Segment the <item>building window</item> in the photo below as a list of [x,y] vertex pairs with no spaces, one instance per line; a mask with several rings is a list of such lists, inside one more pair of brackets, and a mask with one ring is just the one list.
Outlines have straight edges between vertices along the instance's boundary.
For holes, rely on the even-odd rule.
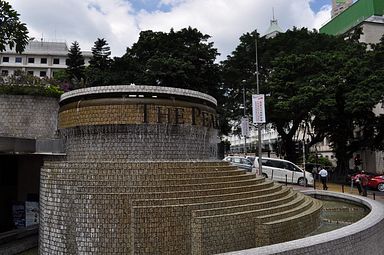
[[35,72],[31,71],[26,72],[29,74],[27,75],[32,75],[33,77],[34,73]]
[[41,64],[47,64],[47,58],[41,58]]
[[9,62],[9,57],[3,57],[3,62]]
[[28,63],[34,63],[35,61],[35,59],[33,58],[28,58]]
[[40,71],[40,77],[46,77],[46,71]]
[[16,57],[15,59],[15,63],[22,63],[22,57]]
[[2,70],[1,73],[2,76],[7,76],[8,74],[8,70]]
[[69,64],[69,59],[65,59],[67,60],[65,61],[67,66],[69,65],[68,62]]
[[53,64],[60,64],[60,59],[58,58],[54,58],[53,60]]

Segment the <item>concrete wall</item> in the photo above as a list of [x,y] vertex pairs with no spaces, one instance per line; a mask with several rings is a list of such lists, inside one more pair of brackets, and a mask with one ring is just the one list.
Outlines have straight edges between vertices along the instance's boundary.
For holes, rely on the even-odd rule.
[[219,252],[255,247],[262,243],[268,244],[303,236],[317,227],[321,206],[314,200],[288,188],[237,169],[222,161],[185,161],[119,162],[95,161],[89,162],[67,161],[57,162],[44,162],[41,178],[40,254],[55,254],[59,253],[72,254],[80,253],[89,254],[211,254]]
[[248,255],[259,254],[265,255],[269,254],[292,255],[308,254],[315,255],[323,255],[336,254],[340,255],[361,254],[383,254],[384,248],[384,236],[382,233],[384,226],[384,205],[379,202],[359,196],[349,195],[342,193],[338,193],[316,190],[304,192],[307,194],[317,194],[318,197],[324,196],[333,199],[339,199],[343,201],[350,201],[367,206],[371,211],[366,217],[355,223],[345,227],[329,232],[288,242],[235,252],[225,253],[227,255]]
[[19,95],[0,95],[0,136],[8,137],[31,138],[53,138],[57,129],[57,114],[59,107],[58,100],[54,98]]
[[89,160],[122,161],[127,160],[131,161],[176,160],[217,159],[217,145],[216,141],[217,131],[201,127],[187,126],[176,126],[160,124],[158,125],[131,125],[124,128],[126,132],[109,132],[113,130],[117,131],[122,129],[116,126],[106,126],[98,128],[82,128],[70,130],[73,131],[72,135],[66,139],[66,152],[68,156],[68,160]]
[[370,43],[376,43],[380,42],[381,37],[384,35],[384,23],[364,22],[361,25],[363,29],[363,35],[361,35],[360,40],[361,42]]

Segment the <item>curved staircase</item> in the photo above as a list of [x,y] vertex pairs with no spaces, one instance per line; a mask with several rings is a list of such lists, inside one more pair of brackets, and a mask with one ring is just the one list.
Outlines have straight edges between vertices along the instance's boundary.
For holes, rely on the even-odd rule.
[[42,235],[53,235],[58,239],[66,239],[64,243],[56,247],[54,243],[40,241],[40,252],[44,253],[48,246],[51,252],[73,254],[154,254],[212,254],[256,247],[303,237],[314,230],[319,225],[319,214],[322,207],[320,202],[286,187],[219,161],[128,162],[112,162],[46,161],[41,171],[41,189],[44,190],[41,200],[42,212],[40,226]]

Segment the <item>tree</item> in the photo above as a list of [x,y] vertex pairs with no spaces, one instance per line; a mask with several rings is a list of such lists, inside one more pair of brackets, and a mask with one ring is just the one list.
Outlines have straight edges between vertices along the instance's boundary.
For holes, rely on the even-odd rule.
[[89,63],[92,68],[96,68],[102,70],[106,70],[110,67],[111,61],[110,57],[111,53],[110,48],[108,45],[107,41],[103,38],[102,39],[98,38],[94,43],[94,47],[92,47],[92,53],[93,55],[90,60]]
[[[376,83],[381,85],[381,87],[384,87],[384,79],[383,81],[384,73],[384,34],[381,38],[380,42],[374,45],[371,45],[372,51],[369,52],[371,55],[370,61],[371,60],[370,64],[369,64],[374,73],[371,78]],[[375,125],[375,132],[376,136],[373,140],[369,142],[374,145],[376,149],[384,151],[384,114],[382,114],[383,105],[384,101],[384,97],[382,93],[381,102],[381,106],[377,104],[377,112],[381,108],[381,114],[377,116]]]
[[359,150],[380,148],[374,142],[379,134],[381,128],[376,125],[381,117],[374,114],[373,109],[383,98],[383,76],[378,75],[377,69],[371,68],[375,66],[371,57],[372,53],[366,50],[366,46],[355,41],[349,42],[347,40],[344,49],[333,55],[333,59],[325,65],[330,67],[326,70],[327,76],[323,83],[326,88],[327,96],[322,100],[320,100],[316,110],[314,113],[316,117],[313,122],[316,131],[324,132],[329,138],[336,155],[337,161],[337,173],[340,175],[345,175],[349,167],[348,162],[352,157],[353,153]]
[[116,58],[112,66],[112,82],[115,84],[128,84],[132,83],[159,86],[175,87],[196,90],[210,95],[218,99],[218,110],[222,132],[225,133],[229,130],[225,116],[225,112],[222,106],[223,93],[220,83],[220,71],[219,66],[215,61],[218,54],[217,49],[213,48],[213,43],[208,41],[210,36],[202,33],[196,29],[190,27],[175,31],[172,28],[169,33],[161,32],[155,32],[150,30],[141,32],[138,41],[128,48],[125,54],[120,58]]
[[[295,161],[294,145],[297,138],[298,130],[304,127],[315,128],[308,145],[312,145],[322,140],[325,136],[329,137],[335,151],[338,165],[337,170],[340,175],[346,174],[348,160],[354,152],[369,145],[382,142],[384,136],[382,131],[383,116],[375,116],[371,109],[383,98],[383,72],[382,54],[378,51],[374,51],[377,61],[373,63],[369,57],[371,53],[366,51],[366,45],[358,43],[352,36],[347,40],[341,37],[330,36],[303,29],[294,29],[278,35],[274,38],[266,40],[259,38],[259,57],[261,84],[261,93],[270,94],[267,98],[267,121],[277,129],[281,138],[283,150],[291,161]],[[248,55],[254,55],[254,47],[255,34],[245,34],[235,52],[224,63],[224,81],[229,95],[233,94],[233,99],[240,105],[238,94],[241,87],[240,79],[245,76],[250,94],[255,92],[255,77],[252,73],[255,63]],[[227,100],[231,105],[236,103]]]
[[[208,35],[204,35],[196,29],[189,27],[176,32],[172,28],[169,33],[148,31],[141,31],[138,42],[133,44],[132,48],[127,48],[126,54],[121,58],[115,61],[124,67],[125,71],[120,69],[119,71],[123,71],[122,79],[129,78],[129,82],[192,89],[207,93],[215,96],[217,93],[217,89],[219,81],[219,66],[215,62],[217,55],[217,49],[213,48],[213,43],[206,41],[211,37]],[[120,80],[119,83],[128,81]],[[113,66],[117,70],[119,67]],[[125,66],[131,67],[129,70]]]
[[266,87],[271,96],[267,98],[268,114],[268,122],[273,124],[280,136],[282,141],[282,147],[288,159],[292,161],[297,161],[298,156],[295,152],[295,142],[298,131],[302,126],[303,122],[311,122],[312,111],[317,104],[319,98],[323,97],[325,93],[324,89],[321,85],[321,79],[318,77],[324,68],[323,60],[324,56],[320,53],[310,54],[302,54],[299,55],[293,54],[276,58],[272,63],[273,70],[270,75],[266,83]]
[[73,83],[78,84],[83,78],[84,80],[84,70],[85,72],[84,58],[82,55],[81,50],[77,41],[74,41],[72,44],[68,53],[67,67],[66,72],[68,76],[69,80],[71,80]]
[[92,48],[92,56],[89,62],[89,65],[86,71],[87,83],[91,86],[95,86],[108,85],[110,82],[109,78],[111,74],[110,75],[110,70],[112,61],[110,58],[111,52],[107,42],[103,37],[102,39],[98,38],[95,42]]
[[13,10],[11,5],[7,1],[0,0],[0,52],[6,51],[6,45],[11,49],[15,48],[16,52],[21,53],[25,48],[28,43],[28,31],[26,25],[19,20],[19,14],[14,10]]
[[[318,84],[314,77],[322,64],[321,59],[321,53],[315,52],[326,52],[338,47],[341,40],[336,40],[331,36],[320,34],[315,31],[309,31],[305,28],[299,29],[294,28],[273,38],[267,39],[258,35],[257,31],[244,34],[240,39],[240,43],[232,55],[222,62],[223,78],[227,99],[226,107],[230,109],[230,118],[239,124],[239,117],[243,115],[240,109],[242,102],[242,88],[245,84],[247,93],[246,102],[249,110],[251,103],[251,94],[255,94],[257,85],[255,70],[256,40],[257,40],[260,88],[260,93],[271,95],[267,99],[267,121],[277,129],[281,137],[280,152],[285,152],[290,160],[296,161],[294,150],[294,139],[301,124],[308,119],[309,113],[315,102],[314,97],[319,94],[320,85],[314,90],[312,85]],[[302,79],[302,72],[306,77]],[[311,80],[312,86],[307,82]],[[293,94],[298,96],[292,98]],[[320,136],[315,138],[319,140]]]

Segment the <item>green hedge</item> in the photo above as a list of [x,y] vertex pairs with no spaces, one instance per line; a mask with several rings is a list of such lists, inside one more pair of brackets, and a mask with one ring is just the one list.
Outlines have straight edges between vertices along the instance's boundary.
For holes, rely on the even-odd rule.
[[64,92],[56,86],[52,85],[15,85],[3,84],[1,85],[0,86],[0,94],[21,95],[25,95],[42,96],[59,98],[61,94],[65,93]]

